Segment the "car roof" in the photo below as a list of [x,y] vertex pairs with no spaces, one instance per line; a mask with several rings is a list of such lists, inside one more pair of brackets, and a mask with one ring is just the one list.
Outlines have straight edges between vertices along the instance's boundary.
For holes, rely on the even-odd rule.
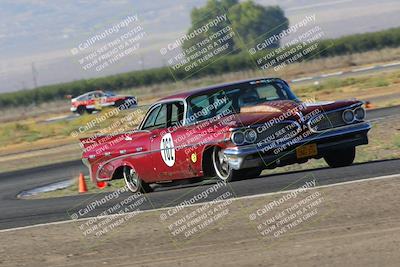
[[277,80],[284,81],[278,78],[268,78],[262,77],[264,78],[256,78],[237,81],[233,82],[225,83],[218,84],[206,87],[202,87],[187,91],[182,92],[165,97],[157,101],[157,103],[160,102],[177,99],[186,99],[194,95],[210,92],[215,91],[219,89],[223,89],[235,86],[247,84],[251,82],[254,82],[262,80]]
[[90,91],[76,97],[86,96],[86,95],[99,92],[104,93],[102,90],[97,90],[93,91]]

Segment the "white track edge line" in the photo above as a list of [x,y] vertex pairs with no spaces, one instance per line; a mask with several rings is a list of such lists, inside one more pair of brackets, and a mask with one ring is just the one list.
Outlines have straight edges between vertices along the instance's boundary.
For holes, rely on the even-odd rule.
[[303,77],[301,78],[291,80],[291,82],[294,82],[292,83],[297,82],[308,80],[311,80],[315,78],[313,77]]
[[352,69],[351,72],[361,72],[374,69],[378,67],[378,66],[375,65],[375,66],[364,67],[355,69]]
[[342,71],[340,71],[338,72],[329,73],[325,74],[321,74],[320,77],[324,78],[327,77],[336,76],[344,74],[344,72]]
[[390,67],[400,65],[400,62],[393,62],[391,63],[386,64],[380,66],[384,67]]

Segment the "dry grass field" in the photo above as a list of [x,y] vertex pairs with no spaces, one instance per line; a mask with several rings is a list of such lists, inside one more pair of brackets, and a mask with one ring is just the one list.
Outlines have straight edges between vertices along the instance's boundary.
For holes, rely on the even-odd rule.
[[[261,76],[274,76],[289,79],[312,74],[313,75],[347,69],[370,64],[377,64],[400,59],[400,48],[398,49],[389,49],[345,56],[314,60],[290,65],[281,73],[262,73],[258,71],[248,71],[179,82],[131,89],[123,91],[122,93],[137,95],[142,106],[139,114],[134,110],[125,111],[82,133],[74,136],[70,134],[105,112],[82,116],[70,119],[51,122],[46,122],[47,119],[70,114],[68,100],[52,102],[36,107],[15,108],[10,110],[0,110],[1,119],[0,134],[0,171],[4,172],[21,168],[21,164],[14,160],[23,158],[25,168],[46,164],[50,161],[55,163],[70,160],[79,159],[81,152],[78,143],[78,138],[88,136],[108,128],[116,121],[130,116],[134,112],[136,120],[140,121],[140,116],[146,112],[147,106],[159,98],[175,92],[197,87],[229,81]],[[353,77],[331,78],[322,81],[317,84],[311,83],[293,84],[292,88],[298,96],[304,99],[331,100],[354,98],[371,101],[375,107],[386,107],[400,104],[400,71],[393,70],[389,71],[381,71]],[[109,129],[115,131],[131,130],[132,126],[128,129]]]

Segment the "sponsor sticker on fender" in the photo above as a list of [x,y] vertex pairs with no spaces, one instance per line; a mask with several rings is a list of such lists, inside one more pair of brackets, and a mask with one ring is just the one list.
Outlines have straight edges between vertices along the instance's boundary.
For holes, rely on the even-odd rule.
[[171,167],[174,165],[175,161],[175,152],[173,140],[172,136],[169,132],[162,137],[160,144],[161,155],[163,160],[167,166]]
[[196,153],[192,153],[191,157],[191,161],[194,163],[198,162],[197,161],[197,154]]

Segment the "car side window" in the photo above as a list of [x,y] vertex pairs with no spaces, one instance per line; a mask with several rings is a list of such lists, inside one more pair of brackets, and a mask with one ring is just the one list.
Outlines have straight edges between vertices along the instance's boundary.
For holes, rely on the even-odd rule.
[[86,96],[82,96],[78,98],[78,101],[85,101],[89,99],[88,95],[84,95]]
[[158,114],[157,115],[154,126],[154,129],[165,128],[166,128],[167,122],[167,104],[163,104]]
[[100,98],[104,95],[100,92],[96,92],[94,95],[95,98]]
[[184,114],[184,104],[180,101],[181,102],[166,103],[155,108],[150,112],[145,121],[142,127],[142,129],[150,130],[163,128],[167,128],[167,126],[177,126],[182,125]]
[[143,125],[142,129],[148,129],[153,128],[155,124],[156,118],[160,110],[161,106],[159,106],[150,111],[149,115],[148,115],[146,120]]
[[184,114],[184,104],[181,102],[175,102],[169,105],[171,105],[171,112],[170,119],[168,125],[171,126],[177,126],[182,125]]

